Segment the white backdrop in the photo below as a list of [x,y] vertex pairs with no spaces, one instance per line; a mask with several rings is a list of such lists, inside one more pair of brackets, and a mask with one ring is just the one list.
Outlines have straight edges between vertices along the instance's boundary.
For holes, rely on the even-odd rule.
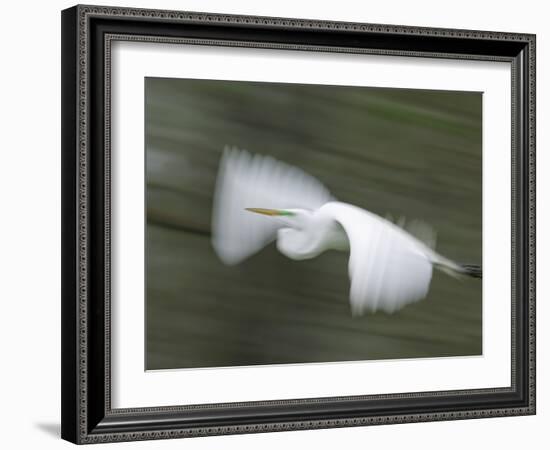
[[[3,355],[0,387],[2,431],[0,441],[3,448],[68,448],[70,444],[59,440],[60,366],[60,179],[60,9],[71,6],[73,2],[55,0],[50,2],[28,2],[3,8],[1,88],[2,92],[2,175],[0,181],[3,218],[1,222],[2,306],[0,317],[0,341]],[[105,4],[249,14],[509,31],[533,32],[538,34],[538,173],[542,174],[550,168],[544,149],[550,145],[548,134],[541,124],[548,123],[550,95],[544,80],[550,77],[548,50],[550,31],[545,29],[548,13],[543,10],[543,2],[483,2],[466,0],[446,4],[443,9],[437,1],[356,2],[343,0],[336,2],[301,2],[282,0],[271,2],[205,0],[111,1]],[[544,327],[548,309],[543,300],[550,294],[547,281],[540,276],[538,295],[538,380],[538,416],[405,425],[205,438],[188,440],[115,444],[119,448],[216,448],[271,448],[309,446],[332,448],[340,445],[396,448],[405,445],[410,448],[462,449],[466,446],[506,449],[535,444],[540,439],[550,418],[549,391],[544,382],[547,377],[549,332]],[[542,231],[550,226],[544,193],[550,189],[550,180],[539,175],[538,198],[538,274],[549,273],[550,267],[543,251],[548,247],[548,238]]]

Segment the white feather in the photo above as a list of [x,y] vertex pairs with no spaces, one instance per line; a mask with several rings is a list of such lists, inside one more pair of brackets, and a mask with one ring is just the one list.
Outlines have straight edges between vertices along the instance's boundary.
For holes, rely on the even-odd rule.
[[432,275],[432,250],[398,226],[372,213],[352,205],[338,202],[331,202],[322,207],[320,212],[331,217],[341,225],[347,234],[350,245],[349,274],[351,282],[350,299],[353,315],[360,315],[367,311],[373,312],[379,310],[391,313],[410,303],[423,299],[427,295]]
[[249,213],[245,208],[253,207],[318,209],[324,204],[333,199],[328,189],[312,176],[295,167],[276,160],[270,156],[252,155],[245,150],[225,147],[221,161],[218,174],[213,206],[212,227],[212,244],[219,257],[225,264],[234,265],[254,254],[275,239],[277,230],[282,226],[269,217]]

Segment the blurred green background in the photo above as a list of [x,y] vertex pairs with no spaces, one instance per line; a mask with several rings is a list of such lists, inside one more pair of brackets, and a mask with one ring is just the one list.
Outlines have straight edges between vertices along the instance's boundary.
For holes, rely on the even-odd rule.
[[146,236],[146,369],[154,369],[474,355],[482,353],[482,298],[480,280],[457,280],[435,271],[428,298],[391,315],[379,312],[352,319],[349,304],[348,253],[328,252],[313,260],[295,262],[278,253],[273,244],[239,266],[225,267],[217,258],[210,244],[210,219],[215,180],[220,156],[225,144],[274,157],[297,166],[321,180],[340,201],[349,202],[379,214],[421,219],[432,225],[438,233],[437,251],[459,262],[480,264],[482,247],[482,93],[177,79],[145,78],[147,219]]

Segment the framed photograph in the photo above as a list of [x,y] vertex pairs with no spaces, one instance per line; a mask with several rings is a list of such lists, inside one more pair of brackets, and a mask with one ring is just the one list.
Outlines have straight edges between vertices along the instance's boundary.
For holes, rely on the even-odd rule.
[[76,444],[535,414],[535,35],[91,6],[76,6],[62,11],[62,437]]

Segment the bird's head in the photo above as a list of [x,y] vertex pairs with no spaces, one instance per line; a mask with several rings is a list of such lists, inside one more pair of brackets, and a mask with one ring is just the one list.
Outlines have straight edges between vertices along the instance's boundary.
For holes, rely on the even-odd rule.
[[301,230],[308,227],[311,222],[313,215],[311,211],[304,209],[277,209],[255,208],[245,208],[247,211],[271,217],[276,220],[284,226],[290,228]]
[[277,233],[277,247],[281,253],[292,259],[297,260],[309,259],[317,255],[325,249],[320,244],[319,239],[322,235],[322,225],[319,221],[314,211],[303,209],[276,209],[254,208],[246,208],[247,211],[268,216],[278,221],[281,225]]

